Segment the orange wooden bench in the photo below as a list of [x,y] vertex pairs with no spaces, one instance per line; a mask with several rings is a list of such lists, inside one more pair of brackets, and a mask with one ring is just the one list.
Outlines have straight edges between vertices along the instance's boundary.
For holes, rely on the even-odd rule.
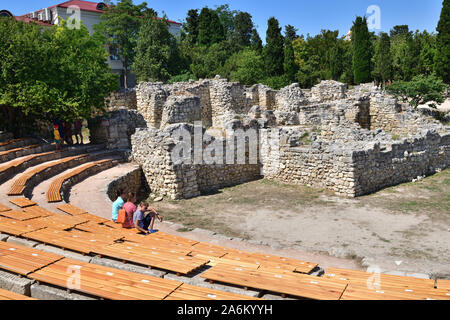
[[225,283],[241,286],[245,288],[255,288],[297,297],[320,300],[339,300],[347,285],[341,282],[333,280],[297,273],[276,273],[258,269],[256,270],[251,268],[231,266],[220,263],[200,275],[203,278],[207,279],[211,282],[215,281]]
[[222,257],[228,260],[236,260],[234,261],[249,263],[258,265],[263,268],[268,269],[281,270],[293,272],[305,273],[305,274],[309,273],[317,267],[317,263],[308,262],[292,259],[275,256],[259,254],[257,253],[235,253],[231,252]]
[[45,217],[41,217],[31,220],[34,222],[39,223],[49,228],[57,230],[65,230],[74,228],[79,225],[88,222],[89,220],[85,218],[81,217],[74,217],[66,215],[59,214],[55,214],[50,216]]
[[12,210],[8,211],[0,212],[0,216],[6,217],[11,219],[20,221],[24,221],[41,217],[41,214],[33,212],[28,212],[16,210]]
[[0,232],[3,233],[15,236],[20,236],[23,234],[34,231],[39,230],[47,227],[43,225],[35,223],[35,221],[33,220],[22,221],[14,220],[7,218],[0,217]]
[[51,152],[46,152],[38,154],[29,155],[19,159],[11,161],[10,163],[0,166],[0,173],[2,173],[8,170],[14,169],[14,170],[25,163],[38,158],[57,153],[56,151],[49,151]]
[[76,160],[86,158],[89,154],[83,154],[60,159],[55,161],[51,163],[44,164],[35,168],[32,170],[22,175],[14,181],[8,193],[9,196],[17,195],[21,195],[26,188],[28,183],[30,179],[44,171],[50,168]]
[[0,212],[8,211],[12,210],[12,209],[8,207],[1,204],[0,205]]
[[58,206],[57,205],[57,209],[62,211],[70,215],[75,216],[87,213],[87,211],[83,209],[76,207],[70,204],[63,204]]
[[235,294],[206,288],[194,286],[183,283],[183,284],[174,291],[167,296],[164,300],[217,300],[221,301],[236,300],[263,300],[260,299],[243,295]]
[[441,289],[448,290],[450,294],[450,280],[448,280],[438,279],[436,284],[438,289]]
[[110,245],[100,248],[96,248],[94,253],[95,253],[101,256],[109,257],[124,261],[132,262],[160,269],[174,272],[180,275],[185,275],[189,274],[208,263],[208,260],[195,257],[191,257],[181,254],[173,253],[150,249],[144,249],[146,246],[138,247],[120,243]]
[[[161,300],[165,298],[182,284],[181,282],[149,276],[82,262],[68,259],[63,259],[29,275],[29,277],[39,282],[46,283],[106,299],[117,300]],[[78,272],[79,276],[79,282],[73,280]]]
[[15,300],[19,301],[24,300],[22,301],[29,300],[37,300],[33,298],[32,298],[19,294],[12,292],[6,290],[0,289],[0,300],[4,300],[2,301],[9,300]]
[[409,289],[417,289],[421,288],[426,289],[434,289],[435,281],[431,279],[423,279],[403,276],[383,274],[384,273],[377,274],[361,271],[337,268],[328,268],[323,276],[326,278],[358,286],[365,287],[369,284],[372,286],[378,286],[382,290],[390,288]]
[[79,231],[69,231],[58,230],[51,228],[46,228],[35,231],[22,234],[22,237],[58,247],[86,254],[94,252],[97,247],[103,247],[112,244],[116,241],[121,239],[121,236],[95,234]]
[[62,201],[61,193],[61,189],[64,182],[69,179],[86,172],[91,168],[110,162],[112,163],[114,161],[111,159],[104,159],[106,160],[101,160],[85,164],[79,167],[67,174],[54,180],[51,184],[47,192],[46,196],[49,203],[58,202]]
[[28,199],[24,198],[13,198],[15,199],[10,199],[9,202],[21,208],[27,208],[25,207],[35,206],[37,203]]
[[46,266],[63,258],[62,256],[57,255],[21,246],[14,245],[10,243],[0,242],[0,269],[5,270],[25,276]]
[[348,285],[341,298],[341,300],[450,300],[450,295],[448,291],[436,289],[426,289],[422,288],[416,289],[402,289],[391,287],[380,289],[370,288],[362,286],[350,284]]

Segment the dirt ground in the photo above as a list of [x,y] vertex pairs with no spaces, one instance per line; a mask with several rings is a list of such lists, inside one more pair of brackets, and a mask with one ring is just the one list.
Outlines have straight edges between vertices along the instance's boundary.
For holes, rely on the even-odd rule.
[[384,271],[393,271],[428,274],[434,276],[450,277],[450,169],[418,182],[405,184],[387,189],[374,194],[354,199],[347,199],[335,196],[328,191],[299,186],[293,186],[266,180],[261,180],[221,190],[217,193],[189,200],[157,202],[152,205],[167,219],[184,225],[178,232],[188,232],[195,228],[202,228],[232,237],[238,237],[253,241],[260,241],[269,245],[273,248],[298,250],[353,260],[362,267],[377,267]]

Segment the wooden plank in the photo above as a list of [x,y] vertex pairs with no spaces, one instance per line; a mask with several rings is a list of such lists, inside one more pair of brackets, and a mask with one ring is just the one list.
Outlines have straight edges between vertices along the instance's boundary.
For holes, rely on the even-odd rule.
[[37,206],[34,206],[23,209],[24,212],[29,213],[33,213],[40,216],[41,217],[47,217],[55,215],[54,213],[48,210],[36,205]]
[[443,290],[433,289],[420,289],[416,290],[410,289],[387,288],[381,289],[370,289],[366,287],[351,284],[348,285],[341,298],[341,300],[450,300],[450,294],[446,295],[447,292]]
[[14,220],[7,218],[1,218],[0,216],[0,232],[3,233],[9,234],[15,236],[20,236],[26,233],[31,232],[45,228],[45,226],[40,225],[33,222],[33,220],[22,221]]
[[81,215],[89,212],[86,211],[86,210],[79,208],[70,204],[64,204],[57,206],[57,209],[62,211],[70,215],[74,216]]
[[26,275],[44,267],[63,258],[62,256],[42,252],[38,250],[32,249],[22,246],[13,245],[9,243],[0,243],[0,252],[3,252],[0,256],[0,268],[9,271],[23,275]]
[[20,221],[23,221],[37,218],[41,216],[41,214],[32,212],[28,212],[16,210],[10,210],[12,211],[8,211],[0,212],[0,216],[3,216],[12,219]]
[[366,287],[372,282],[372,286],[376,285],[380,289],[393,288],[414,289],[423,288],[430,289],[434,288],[435,281],[431,279],[424,279],[402,276],[384,274],[380,273],[380,274],[369,273],[362,271],[352,270],[337,268],[328,268],[324,276],[325,278],[332,279],[350,284]]
[[347,285],[341,282],[297,273],[284,274],[279,274],[257,269],[257,270],[241,267],[231,267],[227,265],[218,264],[200,275],[201,277],[211,281],[215,281],[237,285],[244,287],[260,289],[305,298],[323,300],[339,300]]
[[81,262],[68,259],[64,259],[30,275],[30,278],[66,288],[69,283],[69,277],[73,275],[73,271],[79,270],[80,278],[79,288],[68,288],[81,292],[108,299],[119,300],[136,300],[140,299],[147,300],[161,300],[181,285],[181,282],[158,278],[120,270]]
[[442,289],[449,290],[450,292],[450,280],[448,280],[438,279],[437,282],[437,287],[438,289]]
[[12,209],[8,207],[1,204],[0,205],[0,212],[3,212],[12,210]]
[[37,203],[25,198],[13,198],[15,199],[10,199],[9,202],[21,208],[24,208],[36,205]]
[[0,289],[0,300],[16,300],[18,301],[23,300],[21,301],[30,300],[36,300],[36,299],[19,294],[2,289]]
[[154,250],[146,250],[134,249],[130,246],[125,247],[121,244],[112,244],[114,245],[96,248],[94,252],[95,253],[100,255],[140,264],[174,272],[186,275],[207,264],[208,260],[160,251]]
[[236,294],[205,288],[189,285],[184,283],[179,287],[167,297],[163,300],[217,300],[221,301],[232,300],[263,300],[257,298]]

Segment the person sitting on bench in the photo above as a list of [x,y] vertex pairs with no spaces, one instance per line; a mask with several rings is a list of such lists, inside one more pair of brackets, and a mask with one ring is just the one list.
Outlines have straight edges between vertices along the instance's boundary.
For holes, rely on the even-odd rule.
[[156,216],[162,223],[163,217],[158,214],[154,209],[149,208],[148,203],[142,202],[139,206],[138,210],[134,214],[133,218],[136,229],[145,234],[151,234],[157,232],[157,231],[153,229],[154,224]]

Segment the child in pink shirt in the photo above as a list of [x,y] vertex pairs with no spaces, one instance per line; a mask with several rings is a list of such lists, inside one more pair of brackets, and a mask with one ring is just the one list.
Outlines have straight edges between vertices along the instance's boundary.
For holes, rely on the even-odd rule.
[[129,193],[127,199],[128,197],[128,202],[126,202],[123,206],[123,208],[126,212],[126,219],[124,223],[122,225],[123,228],[128,229],[133,229],[134,227],[133,216],[137,209],[136,205],[134,204],[137,200],[135,195],[133,193]]

